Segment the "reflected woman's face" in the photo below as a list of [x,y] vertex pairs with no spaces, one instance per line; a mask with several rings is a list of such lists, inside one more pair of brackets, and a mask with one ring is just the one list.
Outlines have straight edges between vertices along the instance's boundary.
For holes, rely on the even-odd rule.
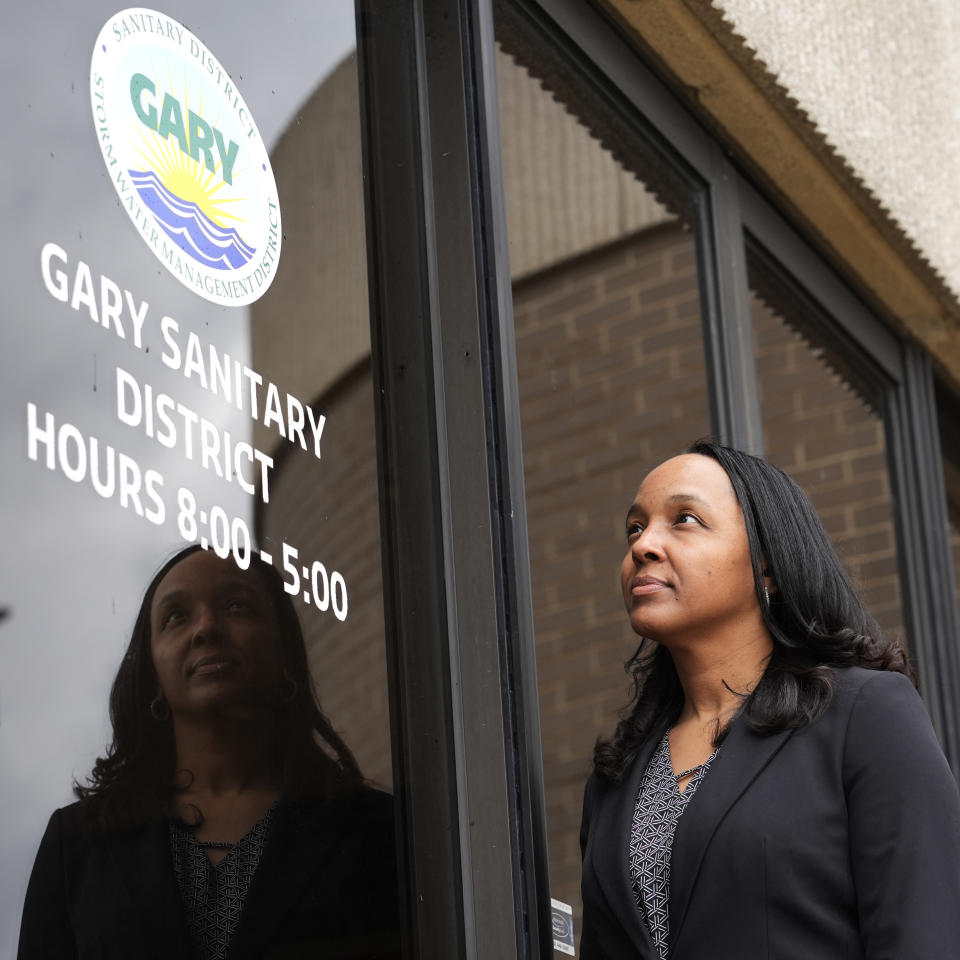
[[265,588],[255,570],[242,571],[230,560],[223,560],[203,550],[188,555],[165,575],[155,591],[150,613],[151,653],[159,689],[175,716],[228,708],[264,708],[277,703],[281,697],[282,675],[278,645],[278,620]]
[[695,641],[727,631],[734,636],[741,627],[755,625],[760,614],[743,514],[725,470],[713,459],[697,454],[687,454],[670,459],[653,470],[644,480],[626,518],[627,551],[621,568],[621,582],[624,600],[633,629],[640,635],[665,643]]

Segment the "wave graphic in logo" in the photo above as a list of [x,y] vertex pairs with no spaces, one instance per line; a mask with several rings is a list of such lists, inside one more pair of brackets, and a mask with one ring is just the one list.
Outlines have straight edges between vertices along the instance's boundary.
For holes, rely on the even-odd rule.
[[170,238],[187,254],[205,267],[222,270],[236,269],[247,263],[257,251],[242,239],[236,229],[222,227],[213,222],[194,202],[182,200],[165,187],[153,171],[138,171],[130,169],[129,173],[141,199]]

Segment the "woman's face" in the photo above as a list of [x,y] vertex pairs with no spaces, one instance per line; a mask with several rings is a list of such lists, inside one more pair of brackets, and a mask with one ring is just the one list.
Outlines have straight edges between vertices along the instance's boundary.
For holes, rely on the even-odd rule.
[[744,625],[757,626],[760,611],[755,591],[748,541],[742,513],[730,482],[723,468],[713,459],[697,454],[685,454],[662,463],[645,478],[626,517],[627,551],[621,569],[622,592],[631,624],[637,634],[665,643],[703,640],[730,629],[734,636]]
[[256,570],[241,571],[234,563],[202,550],[187,555],[162,578],[154,594],[150,612],[151,652],[159,689],[174,715],[198,714],[212,709],[269,707],[281,698],[282,670],[279,657],[277,616]]

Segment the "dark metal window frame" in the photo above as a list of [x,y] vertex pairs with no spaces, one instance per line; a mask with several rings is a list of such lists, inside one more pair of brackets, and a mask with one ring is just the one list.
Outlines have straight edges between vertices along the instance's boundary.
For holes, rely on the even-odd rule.
[[[511,295],[498,138],[493,0],[357,0],[358,37],[382,543],[398,826],[404,843],[405,905],[411,921],[409,955],[424,960],[533,958],[552,956],[538,709]],[[747,254],[782,272],[827,320],[823,329],[883,400],[907,618],[928,705],[955,770],[960,768],[957,707],[949,692],[958,687],[957,618],[930,362],[924,351],[893,336],[812,247],[765,201],[709,134],[599,12],[583,0],[497,0],[501,29],[526,31],[572,75],[588,108],[628,126],[693,195],[713,429],[719,438],[748,450],[762,451],[747,278]]]
[[357,0],[358,52],[363,123],[373,373],[377,422],[385,608],[399,836],[405,841],[405,906],[411,921],[409,956],[427,960],[550,956],[551,948],[537,701],[509,273],[499,156],[492,11],[484,2]]

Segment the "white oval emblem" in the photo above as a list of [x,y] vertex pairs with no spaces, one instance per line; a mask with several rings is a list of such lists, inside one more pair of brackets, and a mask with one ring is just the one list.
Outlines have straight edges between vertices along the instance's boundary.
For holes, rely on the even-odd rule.
[[134,225],[160,262],[180,281],[210,302],[237,306],[252,303],[266,291],[275,274],[281,246],[280,212],[275,181],[267,152],[251,114],[232,79],[204,45],[178,21],[151,9],[130,7],[112,16],[99,33],[91,62],[91,97],[95,129],[110,179]]

